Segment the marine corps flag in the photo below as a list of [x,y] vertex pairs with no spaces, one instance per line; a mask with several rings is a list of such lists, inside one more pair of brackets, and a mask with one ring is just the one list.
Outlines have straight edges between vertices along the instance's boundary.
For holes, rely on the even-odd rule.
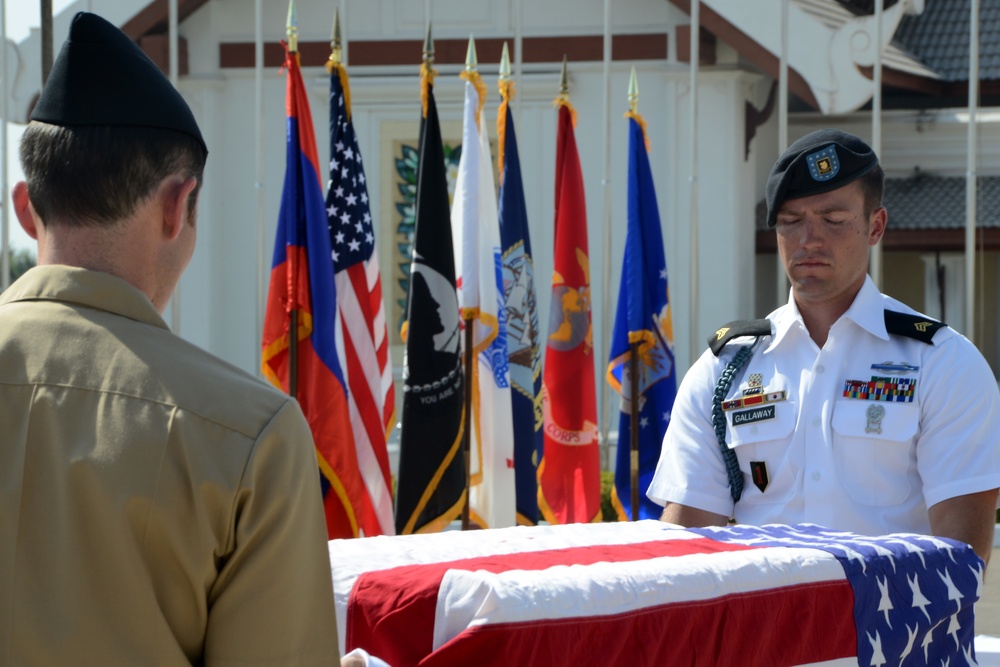
[[559,110],[556,163],[555,201],[554,267],[549,326],[543,375],[544,449],[539,471],[539,505],[545,519],[551,523],[589,522],[600,520],[600,464],[592,333],[588,243],[583,179],[574,135],[575,113],[567,98],[561,97],[557,102]]
[[321,478],[329,538],[357,537],[359,533],[358,512],[366,500],[352,433],[345,387],[335,339],[337,296],[315,136],[297,54],[286,49],[287,88],[286,103],[287,158],[264,325],[262,363],[264,375],[276,386],[297,398],[313,432]]
[[441,135],[433,93],[433,71],[426,63],[422,68],[422,97],[424,108],[420,129],[414,238],[405,329],[405,349],[399,471],[397,489],[396,528],[398,534],[439,531],[460,514],[466,494],[465,466],[461,446],[463,427],[463,388],[459,312],[455,283],[455,270],[447,184]]
[[655,470],[676,394],[676,384],[671,310],[669,305],[667,275],[659,214],[646,145],[644,122],[638,114],[629,111],[628,224],[617,309],[611,343],[607,380],[621,396],[621,406],[615,480],[612,501],[622,521],[632,517],[630,447],[632,432],[631,407],[631,343],[637,343],[638,366],[638,447],[639,519],[658,519],[663,508],[648,499],[645,494]]
[[[451,215],[452,232],[455,245],[459,303],[465,327],[471,327],[471,335],[462,338],[472,346],[472,365],[465,373],[471,391],[470,448],[470,520],[483,529],[516,525],[516,515],[510,379],[508,368],[506,320],[503,298],[500,234],[489,142],[483,111],[486,89],[477,71],[465,71],[465,99],[462,149]],[[470,41],[470,54],[475,49]]]
[[517,518],[520,524],[534,525],[539,521],[537,468],[542,452],[541,361],[532,254],[514,124],[508,102],[513,94],[511,82],[501,80],[500,89],[502,99],[497,120],[499,152],[498,169],[500,176],[499,215],[507,328],[507,343],[510,366]]

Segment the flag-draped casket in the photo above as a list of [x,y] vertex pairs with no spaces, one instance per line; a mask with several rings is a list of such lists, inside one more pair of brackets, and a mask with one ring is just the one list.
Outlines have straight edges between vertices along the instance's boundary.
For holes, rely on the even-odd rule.
[[831,531],[813,525],[683,529],[652,520],[631,523],[546,526],[330,541],[330,552],[341,645],[346,650],[362,647],[396,667],[411,665],[766,665],[770,667],[800,665],[973,664],[974,604],[981,592],[984,564],[967,545],[931,537],[901,534],[876,538]]

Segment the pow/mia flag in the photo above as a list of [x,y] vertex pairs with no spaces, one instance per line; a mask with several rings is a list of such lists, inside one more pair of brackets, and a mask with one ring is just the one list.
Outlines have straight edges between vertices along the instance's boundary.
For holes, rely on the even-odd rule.
[[402,417],[396,515],[397,534],[439,531],[460,514],[466,494],[465,468],[462,448],[463,418],[463,377],[460,347],[460,328],[448,193],[441,136],[430,73],[425,69],[422,83],[426,91],[426,103],[420,130],[414,239],[405,330],[405,348]]

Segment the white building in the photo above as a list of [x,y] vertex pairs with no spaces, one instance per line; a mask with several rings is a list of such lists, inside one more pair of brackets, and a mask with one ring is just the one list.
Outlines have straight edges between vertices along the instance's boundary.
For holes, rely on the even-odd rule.
[[[729,320],[763,316],[779,301],[773,233],[758,228],[758,207],[769,168],[779,153],[778,81],[782,48],[782,0],[705,0],[701,3],[696,118],[691,115],[690,2],[683,0],[338,0],[298,0],[299,43],[322,162],[327,158],[327,59],[333,10],[339,6],[351,82],[353,117],[365,161],[391,330],[399,320],[403,255],[400,178],[395,161],[405,158],[403,145],[415,146],[420,112],[419,67],[428,18],[432,21],[438,71],[435,92],[446,140],[461,137],[462,82],[459,78],[469,36],[475,35],[481,72],[489,88],[487,115],[492,119],[500,99],[494,86],[502,43],[510,45],[518,94],[514,106],[536,269],[540,321],[547,323],[551,272],[556,111],[550,105],[558,92],[562,55],[569,59],[570,97],[578,113],[577,137],[586,185],[593,302],[595,373],[604,391],[602,431],[616,423],[617,400],[603,381],[624,245],[626,209],[627,93],[630,68],[636,68],[652,151],[650,156],[663,224],[675,327],[677,367],[683,374],[713,331]],[[886,235],[882,274],[886,291],[929,313],[965,329],[963,230],[967,146],[968,2],[957,0],[887,0],[878,40],[870,0],[788,0],[789,142],[818,127],[839,126],[871,140],[873,131],[871,108],[877,44],[882,44],[881,158],[888,177],[889,231]],[[262,312],[285,164],[284,77],[280,71],[287,5],[285,0],[261,0],[260,22],[265,56],[259,92],[255,69],[256,5],[252,0],[179,0],[179,87],[195,111],[210,152],[200,211],[198,247],[169,317],[181,335],[250,372],[258,369]],[[985,227],[974,338],[995,368],[1000,355],[996,303],[1000,178],[1000,116],[987,108],[978,126],[979,224]],[[167,2],[79,0],[54,21],[57,50],[74,12],[87,6],[118,24],[167,70],[169,46]],[[1000,1],[985,0],[980,14],[982,104],[1000,103]],[[17,61],[10,98],[11,120],[24,123],[41,84],[38,33],[16,47]],[[697,253],[692,253],[692,165],[697,167]],[[401,365],[402,348],[395,333],[394,360]]]

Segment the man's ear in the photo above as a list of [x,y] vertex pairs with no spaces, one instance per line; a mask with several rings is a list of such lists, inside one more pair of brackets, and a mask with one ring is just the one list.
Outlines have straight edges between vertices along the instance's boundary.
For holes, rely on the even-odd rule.
[[887,224],[887,211],[885,207],[879,207],[872,215],[870,228],[869,245],[873,246],[877,244],[884,234]]
[[192,176],[182,181],[178,179],[170,179],[163,185],[164,191],[164,208],[163,231],[165,238],[172,240],[176,239],[185,224],[188,224],[188,200],[198,183],[197,178]]
[[15,214],[23,230],[34,240],[38,241],[38,223],[37,216],[29,199],[27,185],[25,181],[19,181],[13,187],[11,192],[14,209]]

